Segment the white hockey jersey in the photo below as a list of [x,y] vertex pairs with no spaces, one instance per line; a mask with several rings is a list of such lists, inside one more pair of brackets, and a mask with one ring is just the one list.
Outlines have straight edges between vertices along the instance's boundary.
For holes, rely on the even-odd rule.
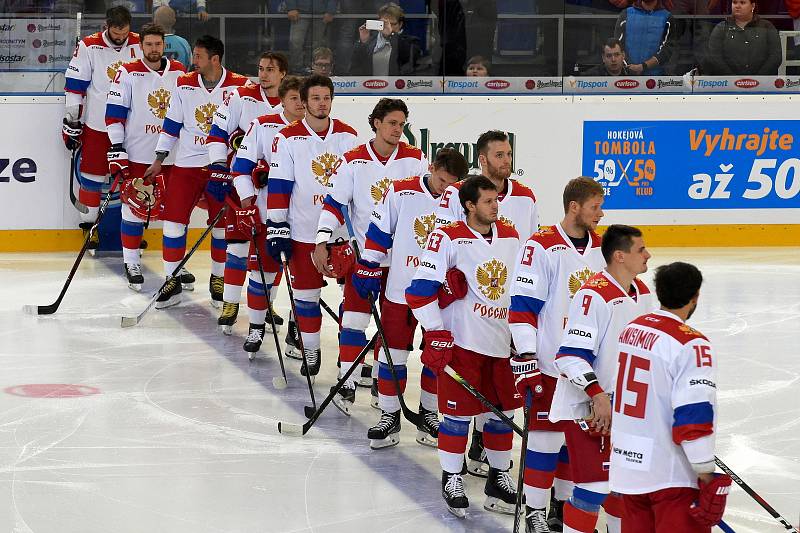
[[385,194],[384,200],[375,206],[366,235],[366,240],[362,256],[366,260],[383,264],[391,252],[385,296],[389,301],[399,304],[406,304],[405,291],[410,285],[429,237],[435,226],[435,211],[440,199],[433,196],[425,184],[425,177],[418,176],[393,181]]
[[635,317],[654,308],[652,296],[646,285],[638,279],[634,280],[635,299],[628,294],[610,274],[604,270],[588,280],[575,295],[570,304],[567,322],[560,347],[556,356],[555,367],[561,375],[557,383],[549,417],[551,421],[582,419],[589,414],[589,397],[586,392],[572,384],[569,380],[593,371],[603,392],[612,393],[615,388],[618,353],[618,337],[623,328]]
[[[507,193],[498,198],[499,205],[498,218],[514,226],[521,238],[526,238],[538,230],[539,219],[535,196],[532,190],[518,181],[511,179],[507,179]],[[436,215],[436,224],[439,226],[460,220],[465,220],[466,216],[459,200],[458,192],[464,181],[460,181],[448,187],[442,195]]]
[[324,199],[328,193],[343,161],[342,155],[357,145],[357,132],[347,124],[336,119],[330,119],[328,131],[321,137],[303,120],[284,127],[274,138],[272,149],[273,153],[268,184],[268,219],[274,222],[289,222],[291,229],[291,239],[306,243],[315,243],[319,217]]
[[323,209],[318,222],[318,230],[328,229],[332,234],[344,224],[342,212],[343,207],[347,207],[359,249],[364,251],[365,243],[365,236],[374,208],[382,202],[384,194],[393,180],[425,175],[428,170],[428,162],[421,150],[401,141],[385,163],[380,160],[370,142],[358,146],[344,154],[343,162],[333,182],[333,187],[324,200]]
[[248,82],[246,77],[223,69],[221,78],[215,87],[210,91],[204,87],[200,74],[196,71],[182,75],[177,80],[176,89],[173,93],[157,144],[156,150],[172,151],[178,142],[175,165],[184,168],[194,168],[205,167],[208,163],[208,152],[205,146],[207,137],[211,127],[213,114],[222,103],[229,93]]
[[716,394],[716,363],[709,340],[669,311],[660,310],[637,318],[624,329],[619,337],[619,366],[612,419],[610,482],[611,490],[625,494],[643,494],[671,487],[697,487],[697,476],[690,464],[714,462]]
[[105,118],[107,96],[110,86],[116,75],[117,68],[124,63],[141,57],[138,34],[131,32],[122,46],[117,46],[108,39],[106,32],[92,34],[80,40],[74,52],[65,75],[66,108],[83,105],[82,120],[86,126],[96,131],[106,131]]
[[596,233],[590,231],[588,244],[582,254],[577,250],[561,225],[543,227],[529,239],[519,253],[512,281],[509,320],[515,347],[518,353],[536,353],[541,372],[556,378],[559,374],[554,365],[555,356],[561,344],[572,297],[587,280],[606,266],[600,247],[601,239]]
[[[492,225],[492,236],[491,243],[462,221],[437,228],[431,234],[417,270],[410,285],[406,291],[406,300],[422,327],[427,330],[450,330],[457,346],[488,356],[504,358],[509,358],[511,337],[508,322],[508,309],[510,302],[510,273],[520,244],[518,233],[510,224],[500,221]],[[457,300],[444,309],[438,307],[438,290],[450,268],[457,268],[463,272],[467,280],[468,290],[464,298]]]
[[275,135],[290,123],[282,112],[277,114],[264,115],[257,118],[250,123],[239,147],[235,154],[231,169],[233,176],[233,184],[240,200],[257,194],[256,204],[258,207],[262,222],[266,222],[267,208],[267,186],[256,190],[251,177],[252,172],[260,160],[270,162],[272,155],[272,145]]
[[[123,144],[131,162],[149,164],[153,162],[155,148],[176,82],[177,78],[185,72],[184,66],[176,60],[167,60],[165,70],[160,73],[150,68],[140,59],[120,65],[117,75],[108,92],[105,119],[108,136],[111,144]],[[171,164],[174,160],[174,154],[170,154],[164,164]]]
[[269,98],[260,85],[252,84],[247,84],[228,94],[227,98],[214,114],[212,125],[207,142],[210,163],[227,159],[231,153],[237,150],[241,141],[251,122],[260,116],[280,113],[283,109],[279,98]]

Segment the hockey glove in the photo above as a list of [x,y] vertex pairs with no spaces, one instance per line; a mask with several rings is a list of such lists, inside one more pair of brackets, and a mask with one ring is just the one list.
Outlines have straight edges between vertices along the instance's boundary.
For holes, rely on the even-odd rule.
[[340,278],[344,278],[352,273],[355,262],[355,254],[349,242],[340,238],[335,242],[327,245],[328,255],[327,266],[331,277]]
[[66,148],[71,151],[77,150],[82,144],[81,137],[83,130],[83,124],[79,121],[70,122],[65,117],[63,120],[62,133],[62,137]]
[[729,475],[716,473],[714,479],[709,483],[705,483],[701,480],[698,481],[699,487],[699,501],[691,506],[689,512],[694,519],[700,524],[705,527],[711,527],[717,525],[721,520],[723,516],[726,504],[727,497],[730,492],[732,480]]
[[209,180],[206,187],[206,192],[219,202],[224,202],[231,185],[231,175],[227,166],[218,162],[212,164],[207,167],[209,172]]
[[453,351],[454,341],[451,332],[446,330],[431,330],[424,332],[423,337],[424,346],[421,356],[422,363],[433,371],[437,376],[441,374],[446,366],[450,363],[453,357]]
[[451,268],[446,273],[444,282],[440,287],[438,291],[438,305],[442,309],[447,307],[456,300],[464,298],[467,293],[468,287],[466,278],[463,272],[456,268]]
[[529,390],[533,399],[543,392],[541,372],[538,367],[538,361],[535,357],[535,354],[525,353],[512,357],[510,363],[512,372],[515,378],[515,385],[520,395],[525,399]]
[[353,286],[361,297],[365,299],[372,295],[373,300],[377,299],[381,289],[381,284],[382,272],[378,263],[360,259],[352,275]]
[[241,208],[234,210],[236,228],[241,234],[250,236],[259,234],[263,231],[263,227],[260,218],[258,206],[254,205],[248,208]]
[[121,173],[123,181],[129,179],[129,165],[128,156],[122,144],[115,144],[110,146],[107,152],[107,157],[109,172],[113,178],[115,176],[119,173]]
[[267,184],[269,173],[270,168],[269,163],[261,159],[251,173],[251,177],[254,187],[258,189],[265,187]]
[[274,222],[267,220],[267,250],[270,255],[277,263],[283,262],[282,255],[285,255],[287,262],[291,256],[292,248],[290,235],[291,235],[290,227],[287,222]]

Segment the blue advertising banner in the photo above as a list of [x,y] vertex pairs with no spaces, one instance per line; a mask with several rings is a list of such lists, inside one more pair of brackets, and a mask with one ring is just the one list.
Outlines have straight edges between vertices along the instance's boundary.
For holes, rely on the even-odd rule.
[[606,197],[604,209],[725,209],[758,208],[800,208],[800,155],[795,140],[800,138],[800,121],[760,120],[704,121],[585,121],[583,131],[583,174],[594,178],[604,186]]

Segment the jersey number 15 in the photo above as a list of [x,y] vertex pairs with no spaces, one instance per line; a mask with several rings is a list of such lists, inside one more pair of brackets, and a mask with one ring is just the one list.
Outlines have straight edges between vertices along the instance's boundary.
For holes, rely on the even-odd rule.
[[[643,419],[645,416],[648,389],[649,387],[648,383],[635,380],[637,370],[641,371],[640,375],[645,372],[649,372],[650,368],[650,360],[634,355],[621,352],[619,356],[619,369],[617,380],[615,395],[615,403],[614,410],[627,416]],[[623,392],[627,392],[626,391],[635,395],[635,400],[633,404],[627,403],[623,405]]]

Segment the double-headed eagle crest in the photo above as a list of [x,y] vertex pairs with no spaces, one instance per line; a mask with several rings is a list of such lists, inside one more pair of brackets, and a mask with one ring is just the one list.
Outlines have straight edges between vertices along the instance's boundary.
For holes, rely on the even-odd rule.
[[571,299],[584,283],[586,283],[595,273],[587,267],[576,271],[569,275],[568,287],[570,295]]
[[421,249],[424,249],[430,234],[435,228],[435,214],[429,214],[417,217],[414,219],[413,228],[416,242]]
[[514,224],[513,223],[510,219],[502,215],[498,217],[498,222],[512,228],[516,229]]
[[607,280],[602,277],[596,277],[586,282],[587,286],[595,288],[602,288],[608,286],[609,284],[608,280]]
[[219,106],[211,102],[195,108],[195,119],[200,130],[207,135],[210,131],[213,120],[213,116]]
[[391,178],[385,177],[371,186],[370,190],[372,198],[376,206],[381,201],[383,197],[391,183]]
[[149,94],[147,100],[151,113],[157,118],[161,120],[165,119],[171,96],[170,92],[163,88],[159,88],[159,89]]
[[476,277],[481,293],[490,300],[495,301],[499,299],[505,292],[505,286],[508,276],[508,271],[506,266],[500,261],[496,259],[492,259],[477,268]]
[[702,336],[702,334],[701,333],[690,326],[685,324],[681,324],[678,329],[682,332],[688,335],[697,336]]
[[338,169],[342,162],[340,158],[333,154],[325,152],[326,153],[321,154],[311,162],[312,167],[312,171],[316,179],[322,186],[327,187],[331,186],[331,180],[338,170]]
[[109,82],[113,82],[116,74],[117,69],[125,62],[120,60],[115,62],[108,65],[107,70],[107,75]]

